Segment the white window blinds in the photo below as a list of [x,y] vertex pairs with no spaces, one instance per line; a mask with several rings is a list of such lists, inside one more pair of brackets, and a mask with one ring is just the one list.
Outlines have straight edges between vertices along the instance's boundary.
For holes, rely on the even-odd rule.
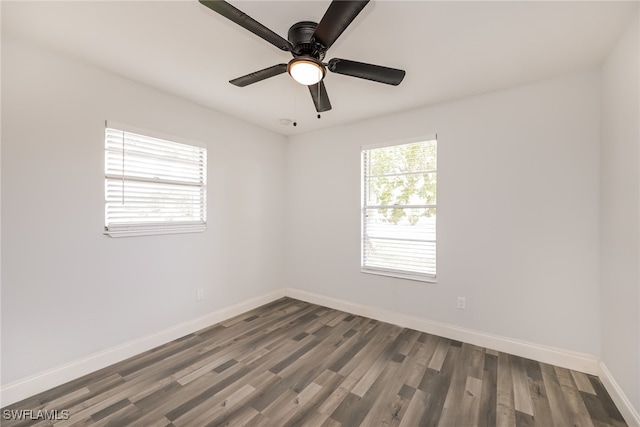
[[113,237],[142,235],[192,232],[203,231],[206,227],[206,165],[207,153],[206,148],[179,143],[126,131],[107,125],[105,133],[105,233]]
[[362,172],[363,193],[362,214],[362,271],[366,272],[426,280],[436,278],[436,229],[437,157],[437,142],[434,138],[424,141],[362,150]]

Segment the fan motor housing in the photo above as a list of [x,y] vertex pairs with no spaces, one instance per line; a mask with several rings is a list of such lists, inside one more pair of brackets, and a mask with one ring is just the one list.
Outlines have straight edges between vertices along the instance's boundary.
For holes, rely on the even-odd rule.
[[319,60],[324,58],[326,50],[318,43],[313,39],[313,35],[317,26],[317,23],[309,21],[302,21],[291,26],[288,32],[288,40],[293,46],[292,53],[294,57],[303,56],[310,56]]

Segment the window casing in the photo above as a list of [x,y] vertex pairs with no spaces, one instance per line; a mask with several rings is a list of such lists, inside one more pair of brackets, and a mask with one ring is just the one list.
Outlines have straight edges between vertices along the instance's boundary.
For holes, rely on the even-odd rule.
[[206,186],[207,152],[206,148],[172,141],[152,136],[146,131],[134,131],[129,126],[107,123],[105,131],[105,234],[116,237],[197,232],[206,230]]
[[432,136],[416,142],[394,144],[381,147],[362,147],[362,238],[361,267],[363,272],[426,281],[435,281],[436,276],[437,144],[436,136]]

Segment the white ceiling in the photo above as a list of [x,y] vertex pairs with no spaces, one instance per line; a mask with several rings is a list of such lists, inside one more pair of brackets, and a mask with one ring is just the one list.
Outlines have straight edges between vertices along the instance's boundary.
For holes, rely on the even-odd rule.
[[[2,1],[2,35],[21,38],[47,46],[120,75],[286,135],[342,124],[530,82],[565,73],[599,63],[607,54],[638,10],[639,2],[598,2],[372,1],[330,49],[325,60],[336,57],[405,69],[407,74],[403,82],[395,87],[328,72],[325,82],[333,108],[318,120],[307,88],[296,84],[286,73],[240,89],[230,84],[228,80],[275,64],[288,62],[291,56],[194,1],[180,1],[26,2]],[[291,24],[304,20],[319,22],[330,2],[325,1],[231,1],[235,6],[285,38]],[[297,119],[298,127],[280,125],[281,118]]]

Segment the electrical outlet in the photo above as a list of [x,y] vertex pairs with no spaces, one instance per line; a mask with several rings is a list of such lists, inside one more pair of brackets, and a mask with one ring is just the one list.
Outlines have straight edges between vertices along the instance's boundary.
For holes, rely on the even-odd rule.
[[465,310],[466,308],[466,301],[465,297],[458,297],[457,300],[457,309],[460,309]]
[[198,290],[197,288],[197,300],[203,300],[204,298],[204,290],[203,288],[199,288]]

